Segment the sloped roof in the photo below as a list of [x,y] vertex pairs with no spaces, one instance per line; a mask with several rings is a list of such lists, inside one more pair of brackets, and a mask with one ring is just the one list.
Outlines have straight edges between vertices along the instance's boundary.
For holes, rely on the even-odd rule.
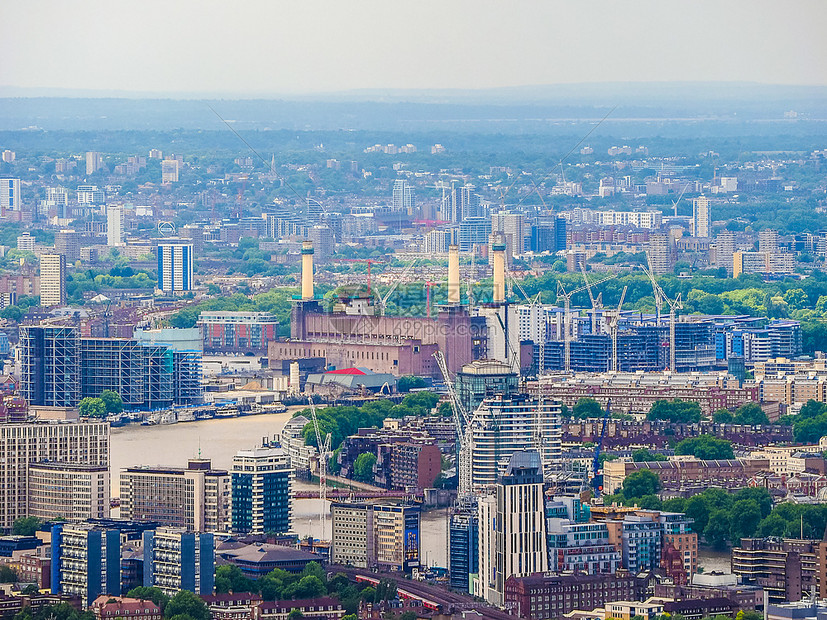
[[339,369],[326,372],[325,374],[334,375],[362,375],[375,374],[368,369],[364,368],[353,367],[351,368]]

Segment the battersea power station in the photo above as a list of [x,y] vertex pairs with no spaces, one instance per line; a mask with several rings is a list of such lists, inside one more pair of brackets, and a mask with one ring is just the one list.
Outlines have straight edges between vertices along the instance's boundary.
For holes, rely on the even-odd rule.
[[518,373],[523,365],[530,366],[532,355],[530,342],[521,349],[515,308],[505,299],[505,242],[498,238],[492,246],[494,278],[492,302],[471,308],[461,303],[461,284],[458,246],[450,246],[449,253],[447,304],[439,305],[436,318],[413,316],[382,316],[379,305],[370,297],[339,298],[329,311],[314,296],[313,244],[309,241],[303,242],[301,299],[295,302],[292,313],[290,339],[270,342],[268,352],[270,368],[284,366],[285,362],[296,361],[332,369],[365,368],[377,373],[439,377],[440,372],[433,354],[438,350],[444,354],[448,370],[454,373],[473,360],[492,358],[504,361]]

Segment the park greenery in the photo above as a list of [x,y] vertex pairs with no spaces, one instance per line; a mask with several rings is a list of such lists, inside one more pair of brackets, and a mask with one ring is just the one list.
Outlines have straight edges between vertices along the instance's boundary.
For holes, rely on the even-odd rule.
[[714,460],[735,459],[731,443],[727,440],[714,437],[710,435],[703,434],[696,437],[690,437],[678,442],[675,446],[675,455],[691,455],[702,460]]
[[827,403],[821,403],[810,399],[806,404],[802,406],[798,415],[790,415],[782,417],[779,421],[781,423],[791,423],[793,427],[794,440],[798,443],[805,444],[809,444],[818,443],[820,438],[827,435]]
[[770,422],[764,410],[757,403],[745,403],[733,413],[725,409],[714,412],[712,417],[714,422],[719,423],[723,423],[752,425],[769,424]]
[[329,595],[337,597],[348,614],[356,614],[360,601],[373,603],[396,598],[396,586],[394,582],[381,580],[375,588],[366,584],[351,583],[344,574],[336,574],[328,579],[325,571],[317,562],[309,562],[301,573],[295,574],[279,569],[275,569],[256,580],[246,577],[238,567],[232,564],[216,567],[215,586],[218,594],[230,592],[247,592],[260,593],[264,601],[316,598]]
[[12,526],[12,533],[13,535],[30,537],[35,535],[39,528],[43,525],[43,521],[37,517],[31,516],[26,517],[21,517],[15,520]]
[[358,481],[368,483],[373,483],[374,479],[374,475],[373,468],[377,460],[376,453],[361,453],[355,460],[353,470],[353,478]]
[[103,390],[99,397],[86,397],[81,400],[78,405],[79,414],[81,417],[94,418],[103,418],[110,414],[114,414],[121,413],[124,408],[123,402],[119,394],[110,390]]
[[[335,406],[318,409],[316,413],[321,437],[331,434],[331,448],[335,452],[345,438],[357,432],[359,428],[381,427],[385,418],[402,418],[407,416],[422,417],[430,415],[440,398],[436,393],[420,391],[407,394],[398,405],[388,399],[371,400],[360,407],[352,406]],[[302,431],[307,445],[317,445],[315,430],[312,423],[307,423]],[[295,414],[311,418],[309,408]]]
[[821,539],[827,526],[827,506],[820,504],[808,505],[785,502],[775,506],[768,491],[761,487],[747,487],[734,491],[712,488],[687,498],[674,498],[662,500],[657,496],[662,487],[659,478],[652,470],[639,470],[627,476],[619,493],[604,497],[605,503],[616,502],[629,506],[636,505],[644,508],[684,513],[693,520],[692,529],[708,544],[720,549],[739,544],[741,538],[776,536],[791,538]]
[[659,400],[654,403],[646,416],[648,420],[662,420],[675,423],[692,423],[701,421],[701,412],[699,404],[693,401],[683,401],[679,399],[675,399],[671,401],[665,400]]

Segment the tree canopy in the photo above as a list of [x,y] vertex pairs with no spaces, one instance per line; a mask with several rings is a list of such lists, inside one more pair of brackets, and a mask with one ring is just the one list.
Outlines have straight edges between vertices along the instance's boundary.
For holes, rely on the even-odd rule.
[[701,435],[681,440],[675,447],[675,455],[691,455],[702,460],[714,460],[735,459],[732,447],[731,442],[708,435]]
[[647,415],[647,420],[662,420],[677,423],[690,423],[699,422],[701,418],[701,412],[699,404],[693,401],[683,401],[679,399],[675,399],[671,401],[663,400],[659,400],[654,403]]
[[85,397],[80,402],[78,406],[80,417],[99,418],[104,418],[106,415],[106,407],[104,401],[100,398]]

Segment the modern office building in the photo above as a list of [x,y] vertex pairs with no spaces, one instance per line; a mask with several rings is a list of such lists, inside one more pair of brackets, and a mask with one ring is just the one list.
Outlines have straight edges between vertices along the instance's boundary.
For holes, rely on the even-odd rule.
[[105,192],[101,190],[95,185],[78,185],[76,192],[76,200],[79,205],[104,205],[106,200]]
[[93,174],[103,167],[103,158],[101,153],[97,152],[86,152],[86,176]]
[[202,330],[203,338],[203,351],[210,353],[235,353],[244,354],[251,352],[262,355],[266,355],[269,342],[277,340],[279,323],[277,317],[267,312],[223,311],[201,312],[198,319],[197,324]]
[[471,592],[471,576],[479,573],[479,521],[476,504],[463,507],[457,507],[450,516],[448,541],[449,547],[449,584],[451,588],[466,593]]
[[647,248],[648,255],[651,262],[651,268],[656,275],[662,275],[672,271],[672,241],[668,233],[652,233],[649,237],[649,242]]
[[508,397],[517,392],[519,385],[519,376],[513,370],[511,366],[498,360],[482,359],[466,364],[456,373],[456,392],[466,411],[471,416],[485,398],[492,398],[498,395]]
[[457,235],[457,228],[449,229],[437,229],[427,232],[424,236],[422,248],[422,252],[426,254],[447,254],[450,246],[455,242]]
[[179,161],[176,159],[167,158],[161,161],[162,180],[161,180],[162,184],[175,183],[179,181]]
[[660,567],[663,544],[662,527],[659,522],[646,515],[634,514],[624,516],[623,521],[609,520],[605,522],[612,533],[612,540],[620,540],[624,567],[634,574],[647,570],[655,570]]
[[230,524],[231,487],[229,473],[225,470],[212,469],[210,460],[191,459],[186,468],[137,466],[122,470],[120,476],[120,514],[123,519],[153,521],[165,526],[181,527],[187,531],[204,532],[228,532]]
[[133,337],[137,342],[153,351],[162,351],[167,358],[170,354],[172,358],[172,380],[173,402],[180,405],[194,405],[203,402],[203,388],[201,380],[203,374],[202,363],[203,349],[200,328],[166,328],[137,330],[133,331]]
[[716,236],[716,259],[715,263],[717,267],[721,267],[725,268],[728,274],[732,276],[733,268],[733,258],[737,248],[736,241],[736,236],[735,232],[723,231]]
[[824,569],[819,565],[826,560],[819,557],[820,541],[816,540],[771,537],[769,538],[742,538],[739,547],[733,547],[731,558],[732,573],[739,576],[744,584],[759,585],[767,592],[770,602],[796,602],[810,597],[810,593],[819,587],[819,572],[824,573]]
[[166,293],[186,292],[192,290],[194,285],[193,272],[193,245],[189,242],[168,239],[159,242],[157,249],[158,279],[157,288]]
[[103,594],[116,596],[122,593],[121,565],[122,557],[121,531],[116,528],[85,522],[53,525],[51,533],[52,563],[52,592],[80,597],[85,607],[90,606],[97,597]]
[[709,199],[704,196],[696,197],[692,202],[693,206],[693,212],[691,224],[691,232],[693,237],[704,238],[710,238],[711,234],[711,224]]
[[493,485],[504,472],[506,465],[513,454],[529,448],[539,449],[542,466],[547,473],[560,467],[562,455],[562,430],[559,404],[549,399],[539,405],[537,400],[520,394],[508,397],[495,397],[484,400],[474,413],[471,420],[471,478],[473,487],[480,489]]
[[332,524],[332,534],[330,554],[332,562],[352,565],[357,567],[408,572],[420,565],[420,507],[396,502],[370,503],[333,502],[331,506]]
[[36,239],[29,232],[25,232],[17,237],[16,242],[16,247],[18,251],[34,252],[36,244]]
[[478,216],[465,218],[459,225],[459,236],[458,243],[460,252],[473,252],[475,248],[488,245],[490,236],[492,233],[492,223],[490,218]]
[[[178,350],[173,343],[160,344],[149,338],[157,332],[136,332],[139,338],[129,339],[107,338],[80,338],[78,327],[21,326],[21,392],[31,404],[48,406],[73,407],[84,397],[97,397],[104,390],[112,390],[121,395],[125,405],[132,408],[146,408],[165,407],[174,404],[194,404],[200,401],[201,391],[200,351]],[[194,346],[200,348],[198,329],[188,330],[160,330],[173,334],[164,341],[172,340],[180,332],[186,332],[184,342],[194,342]]]
[[264,447],[239,451],[233,458],[231,473],[231,493],[232,501],[231,514],[232,532],[240,534],[263,534],[269,532],[283,533],[290,530],[292,515],[292,481],[294,473],[286,453],[281,447]]
[[288,457],[290,465],[298,478],[308,480],[311,476],[311,460],[317,453],[315,446],[309,446],[305,444],[303,429],[312,421],[301,415],[297,415],[286,422],[279,437],[279,443],[285,451]]
[[414,194],[414,189],[406,179],[398,179],[394,181],[392,199],[392,206],[394,210],[403,211],[408,214],[415,205]]
[[604,573],[611,574],[622,566],[622,555],[609,538],[609,529],[605,523],[578,523],[566,518],[551,518],[547,519],[549,562],[549,570],[557,573],[568,572],[592,574]]
[[69,229],[65,229],[55,233],[55,254],[65,255],[67,263],[73,263],[80,258],[80,233],[74,230]]
[[[109,424],[104,422],[74,423],[8,423],[0,424],[0,454],[8,456],[0,459],[0,527],[10,528],[16,519],[29,515],[29,504],[32,498],[30,491],[30,466],[40,463],[61,463],[65,469],[70,465],[109,468]],[[42,488],[42,494],[48,494],[48,488]]]
[[80,346],[76,327],[47,327],[21,326],[20,331],[21,361],[21,393],[30,404],[57,407],[74,407],[80,400]]
[[[500,211],[492,214],[492,235],[500,234],[504,239],[506,246],[506,257],[508,261],[515,255],[519,255],[529,249],[531,236],[531,227],[526,221],[524,214]],[[489,247],[489,255],[490,257],[493,253]]]
[[183,528],[160,527],[154,530],[148,530],[143,532],[143,585],[147,587],[157,587],[168,596],[172,597],[181,590],[187,590],[200,595],[212,595],[214,590],[215,558],[215,546],[213,534],[188,531]]
[[66,257],[61,254],[45,254],[40,256],[40,288],[41,306],[46,307],[56,306],[65,304],[67,299],[66,284]]
[[480,500],[479,524],[480,534],[479,585],[474,589],[490,603],[497,605],[503,605],[506,579],[513,576],[519,577],[548,571],[548,557],[543,486],[543,466],[539,452],[532,450],[514,452],[510,458],[505,472],[498,478],[493,494]]
[[566,249],[567,231],[567,220],[562,217],[556,217],[552,218],[541,218],[531,226],[531,234],[530,247],[531,251],[539,253],[546,252],[554,253]]
[[47,521],[58,519],[77,521],[109,517],[110,509],[110,478],[109,465],[39,461],[30,464],[28,468],[28,515]]
[[19,178],[0,178],[0,214],[3,214],[7,211],[18,211],[22,210],[21,190],[21,182]]
[[107,221],[107,245],[110,247],[117,247],[123,245],[123,232],[124,212],[122,206],[107,205],[106,209]]

